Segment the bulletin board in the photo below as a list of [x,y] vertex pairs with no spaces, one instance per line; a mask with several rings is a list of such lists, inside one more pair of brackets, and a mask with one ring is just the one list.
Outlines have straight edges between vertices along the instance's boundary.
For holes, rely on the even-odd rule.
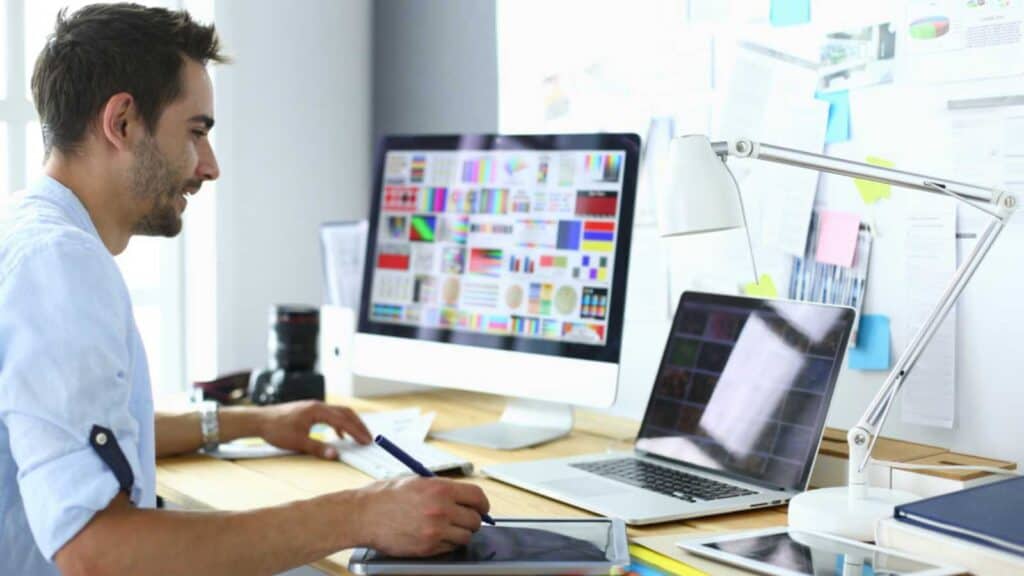
[[[743,138],[1024,194],[1024,3],[1020,0],[917,0],[848,2],[816,0],[654,0],[632,3],[563,1],[558,3],[498,0],[500,130],[507,132],[631,130],[645,139],[632,250],[646,257],[631,259],[618,412],[634,416],[643,412],[674,304],[682,289],[736,293],[764,290],[764,283],[754,286],[745,235],[740,231],[665,240],[658,233],[658,196],[672,191],[667,166],[668,143],[672,136],[698,132],[716,140]],[[914,191],[874,187],[851,179],[747,160],[729,160],[744,193],[757,264],[781,298],[790,296],[797,252],[814,260],[819,243],[807,244],[812,218],[871,233],[866,286],[859,304],[874,336],[888,332],[888,359],[851,352],[857,368],[892,365],[988,221],[987,215],[944,197]],[[1023,431],[1024,383],[1016,364],[1024,349],[1024,301],[1018,295],[1024,279],[1024,218],[1018,213],[995,244],[898,399],[883,434],[1024,463],[1024,446],[1017,441]],[[854,424],[889,373],[884,369],[856,369],[846,364],[829,415],[829,425],[844,428]],[[840,242],[831,258],[846,259]]]

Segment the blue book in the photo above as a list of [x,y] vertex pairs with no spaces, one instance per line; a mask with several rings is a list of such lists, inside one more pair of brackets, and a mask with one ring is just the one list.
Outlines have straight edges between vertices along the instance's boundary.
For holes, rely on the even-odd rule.
[[895,507],[894,515],[897,520],[1018,555],[1024,557],[1024,476],[987,484],[902,505]]

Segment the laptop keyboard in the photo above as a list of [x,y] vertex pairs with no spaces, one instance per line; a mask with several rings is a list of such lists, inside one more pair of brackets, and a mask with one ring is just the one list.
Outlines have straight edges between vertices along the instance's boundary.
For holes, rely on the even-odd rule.
[[736,486],[633,458],[616,459],[591,462],[571,463],[572,467],[607,478],[684,500],[691,502],[699,500],[716,500],[733,497],[749,495],[755,492]]

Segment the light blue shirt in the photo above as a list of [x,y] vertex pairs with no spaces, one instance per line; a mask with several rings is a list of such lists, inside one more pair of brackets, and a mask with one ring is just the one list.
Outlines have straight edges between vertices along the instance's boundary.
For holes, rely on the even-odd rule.
[[0,574],[36,575],[57,574],[52,557],[119,493],[120,487],[115,475],[88,443],[93,425],[111,429],[135,476],[130,498],[139,507],[155,507],[155,457],[153,405],[146,356],[133,318],[131,301],[119,269],[102,242],[84,206],[72,192],[54,179],[44,177],[18,199],[0,225]]

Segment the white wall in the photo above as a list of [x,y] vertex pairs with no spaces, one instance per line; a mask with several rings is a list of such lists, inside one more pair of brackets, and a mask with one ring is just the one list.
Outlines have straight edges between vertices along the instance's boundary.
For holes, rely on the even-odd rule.
[[372,160],[371,123],[371,40],[372,8],[370,0],[305,0],[299,3],[268,0],[217,0],[216,23],[234,63],[219,69],[216,88],[217,150],[222,172],[216,195],[215,245],[209,248],[216,251],[216,294],[217,372],[265,366],[268,306],[277,303],[321,304],[322,298],[319,226],[324,221],[359,218],[366,214]]
[[494,0],[377,0],[374,4],[374,87],[373,100],[374,132],[377,136],[399,134],[495,132],[498,127],[498,79]]

